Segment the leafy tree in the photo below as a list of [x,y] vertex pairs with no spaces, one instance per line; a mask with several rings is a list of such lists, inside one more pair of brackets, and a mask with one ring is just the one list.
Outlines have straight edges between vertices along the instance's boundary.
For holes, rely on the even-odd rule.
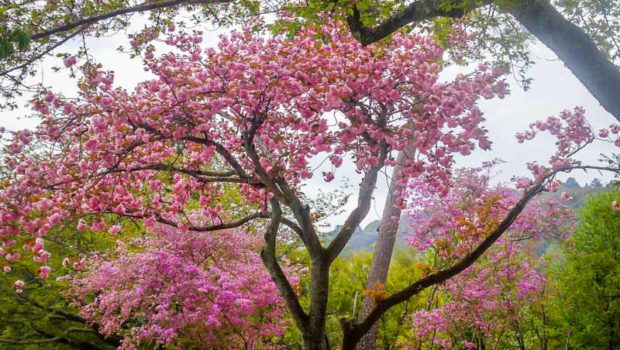
[[[45,237],[55,227],[77,224],[77,229],[117,234],[123,230],[119,223],[124,217],[152,227],[158,223],[178,228],[183,232],[223,232],[255,221],[265,226],[261,258],[295,322],[306,349],[324,349],[329,299],[330,268],[369,211],[378,173],[394,163],[396,154],[414,137],[417,158],[404,163],[404,178],[418,178],[439,193],[448,193],[453,186],[450,177],[454,154],[468,155],[476,146],[486,149],[490,146],[476,100],[505,94],[505,84],[500,80],[504,70],[481,64],[476,71],[446,83],[438,80],[443,49],[433,39],[413,34],[397,34],[392,41],[364,47],[334,22],[329,27],[305,29],[292,39],[285,35],[263,36],[247,29],[222,38],[217,49],[202,49],[199,34],[174,33],[165,38],[174,51],[156,56],[151,47],[144,58],[145,67],[157,78],[140,84],[131,92],[113,87],[113,74],[96,65],[85,65],[80,100],[71,100],[47,91],[32,103],[44,120],[36,130],[16,132],[8,139],[3,160],[11,170],[2,183],[0,199],[0,235],[9,249],[1,252],[9,262],[31,254],[43,264],[48,256],[36,244],[18,248],[12,241],[22,233]],[[530,200],[543,190],[557,188],[554,175],[574,169],[619,170],[613,167],[581,164],[571,157],[596,139],[580,107],[532,125],[531,129],[517,137],[528,141],[541,132],[550,132],[560,146],[548,165],[528,164],[534,177],[517,179],[523,195],[504,209],[498,219],[476,228],[476,233],[462,254],[398,291],[381,290],[374,294],[375,305],[367,317],[342,320],[342,349],[352,349],[364,334],[387,312],[430,287],[449,280],[475,263],[515,222]],[[312,208],[307,204],[302,185],[314,175],[308,160],[323,156],[332,170],[321,174],[329,182],[348,158],[361,176],[356,209],[352,210],[334,239],[323,245]],[[309,257],[309,304],[304,308],[289,277],[278,261],[278,247],[291,242],[281,236],[283,225],[297,236]],[[243,195],[244,205],[222,206],[219,200],[223,192],[232,186]],[[614,143],[620,128],[614,125],[601,139]]]
[[604,187],[600,179],[596,178],[594,178],[588,185],[589,187],[597,189],[600,189]]
[[580,184],[577,182],[575,178],[571,177],[570,177],[566,180],[565,185],[566,187],[570,189],[577,189],[581,188]]
[[620,200],[618,193],[599,193],[590,197],[581,211],[581,220],[570,245],[564,250],[564,258],[555,265],[554,273],[559,288],[557,306],[558,315],[563,324],[561,333],[567,345],[575,349],[614,349],[620,346],[620,252],[620,219],[618,210],[613,209],[609,202]]

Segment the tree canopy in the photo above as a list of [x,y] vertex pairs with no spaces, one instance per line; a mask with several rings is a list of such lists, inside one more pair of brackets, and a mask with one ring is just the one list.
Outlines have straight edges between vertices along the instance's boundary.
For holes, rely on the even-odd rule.
[[[12,262],[30,255],[42,265],[50,259],[41,239],[29,240],[21,234],[43,237],[60,225],[116,235],[123,230],[122,220],[136,220],[149,229],[160,223],[190,236],[190,232],[221,232],[254,223],[263,224],[264,240],[260,255],[308,349],[326,348],[325,333],[328,302],[329,270],[363,219],[367,216],[379,171],[395,163],[395,153],[404,149],[412,139],[416,150],[415,157],[405,159],[403,184],[415,179],[423,181],[428,191],[445,195],[458,188],[451,177],[455,154],[468,155],[476,146],[485,149],[491,147],[476,100],[504,96],[503,68],[481,63],[473,72],[442,83],[438,78],[443,50],[432,37],[400,33],[387,42],[364,46],[351,37],[341,23],[329,20],[329,25],[305,28],[292,38],[285,33],[267,36],[250,27],[221,38],[217,48],[202,48],[199,32],[178,31],[169,25],[165,41],[172,51],[160,54],[150,45],[143,56],[144,67],[156,76],[130,91],[114,87],[114,74],[95,64],[84,66],[79,99],[66,98],[47,90],[32,103],[44,121],[36,130],[8,133],[4,161],[10,171],[3,182],[0,209],[5,260]],[[585,121],[584,110],[577,108],[539,122],[516,137],[523,143],[546,131],[557,139],[558,148],[548,165],[529,163],[533,178],[519,178],[515,184],[524,191],[522,196],[501,204],[496,219],[478,219],[451,258],[401,290],[376,298],[375,308],[361,320],[342,320],[342,348],[351,349],[388,309],[404,302],[427,288],[451,279],[472,265],[526,213],[527,204],[542,190],[558,190],[555,174],[576,169],[618,172],[615,166],[581,164],[573,155],[597,139],[618,144],[619,126],[595,132]],[[326,159],[331,169],[320,174],[329,183],[347,161],[361,174],[357,203],[334,238],[324,246],[318,232],[313,208],[306,203],[302,185],[315,175],[309,161],[318,157]],[[309,257],[309,304],[303,307],[289,275],[278,260],[277,248],[289,240],[280,234],[289,229],[302,244]],[[224,206],[219,197],[231,188],[243,197],[242,205]],[[166,243],[155,243],[157,259],[163,259]],[[136,45],[157,39],[147,30]],[[48,278],[50,267],[44,264],[38,271],[42,279]],[[126,276],[149,277],[141,272],[127,271]],[[465,41],[460,31],[448,40]],[[133,289],[121,300],[129,305]],[[105,310],[107,298],[101,297],[99,306]],[[157,342],[165,342],[168,336],[159,334]],[[110,332],[120,325],[114,317]],[[154,333],[146,327],[147,339]],[[24,289],[23,281],[15,289]],[[129,281],[120,288],[134,285]]]

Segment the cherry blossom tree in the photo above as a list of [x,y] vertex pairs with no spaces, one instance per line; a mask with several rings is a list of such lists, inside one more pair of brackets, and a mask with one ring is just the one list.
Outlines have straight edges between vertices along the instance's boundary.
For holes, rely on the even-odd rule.
[[[227,231],[253,222],[263,225],[264,241],[260,256],[302,336],[305,350],[326,348],[324,339],[330,267],[368,213],[378,176],[385,168],[396,165],[395,154],[412,141],[416,151],[402,166],[403,178],[421,179],[438,193],[448,193],[454,154],[468,155],[475,147],[490,148],[477,100],[506,94],[502,68],[482,64],[474,71],[444,83],[438,79],[443,51],[430,37],[399,33],[390,41],[363,47],[336,23],[317,28],[307,28],[291,39],[284,35],[265,36],[246,29],[221,38],[217,48],[202,48],[200,33],[172,33],[164,39],[173,51],[159,55],[150,45],[144,54],[144,66],[155,78],[140,84],[132,91],[114,87],[114,74],[94,64],[85,66],[78,99],[68,99],[49,91],[32,102],[43,121],[35,131],[21,131],[8,136],[3,162],[12,170],[2,182],[0,201],[0,234],[5,246],[1,253],[9,261],[32,256],[43,264],[49,258],[42,244],[16,244],[24,232],[38,238],[60,226],[75,225],[78,230],[106,231],[110,234],[122,233],[124,220],[140,221],[149,229],[160,223],[186,233]],[[562,141],[550,168],[532,163],[536,178],[517,182],[526,192],[498,221],[485,226],[471,250],[463,254],[461,259],[378,301],[372,311],[362,320],[343,320],[343,349],[351,349],[386,311],[428,287],[454,277],[475,262],[508,229],[534,196],[549,186],[558,171],[593,168],[571,160],[572,155],[594,139],[579,110],[539,125],[537,130],[549,130]],[[332,181],[343,164],[351,162],[361,177],[357,202],[334,239],[326,247],[321,243],[303,185],[315,175],[310,163],[315,159],[324,159],[332,170],[323,172],[324,181]],[[277,259],[276,251],[284,230],[295,233],[310,257],[309,307],[302,307],[289,277]],[[243,195],[243,205],[227,205],[218,199],[231,189]],[[157,38],[146,32],[131,43],[137,46]],[[403,192],[397,203],[405,205]],[[524,137],[533,138],[534,130]]]

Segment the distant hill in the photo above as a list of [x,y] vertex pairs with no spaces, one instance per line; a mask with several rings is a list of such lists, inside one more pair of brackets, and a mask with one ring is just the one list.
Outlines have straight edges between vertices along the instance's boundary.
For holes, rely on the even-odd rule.
[[[343,257],[348,256],[354,252],[359,251],[372,251],[373,248],[378,238],[378,232],[380,220],[371,221],[365,228],[358,228],[347,245],[342,254]],[[398,229],[396,247],[405,247],[406,243],[404,239],[408,230],[406,223],[408,221],[402,219]],[[330,234],[328,240],[331,240],[342,227],[338,224]]]
[[[613,190],[612,185],[603,186],[599,179],[595,179],[590,183],[582,187],[574,178],[570,178],[563,183],[558,191],[553,193],[546,192],[540,195],[543,198],[552,198],[564,203],[570,207],[576,210],[582,206],[588,196],[594,193]],[[363,228],[358,228],[351,238],[347,246],[343,252],[344,257],[348,256],[357,251],[372,251],[378,237],[379,220],[375,220]],[[404,238],[409,230],[407,226],[408,220],[401,220],[398,232],[396,245],[398,249],[406,246]],[[332,232],[325,237],[327,241],[331,240],[336,234],[342,226],[337,225]],[[574,200],[567,202],[560,198],[561,192],[566,192],[572,196]]]

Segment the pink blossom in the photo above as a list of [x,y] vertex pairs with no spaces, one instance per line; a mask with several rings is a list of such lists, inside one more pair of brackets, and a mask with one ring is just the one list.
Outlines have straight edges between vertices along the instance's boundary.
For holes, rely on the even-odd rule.
[[90,228],[88,224],[83,220],[79,220],[77,227],[78,230],[81,231],[85,231],[89,229]]
[[[262,244],[259,236],[248,233],[221,232],[216,235],[189,231],[181,232],[168,226],[157,226],[158,235],[136,241],[146,249],[141,253],[129,252],[121,244],[110,258],[93,257],[86,266],[82,277],[75,280],[73,290],[77,302],[81,303],[81,315],[91,322],[97,323],[104,334],[118,333],[124,337],[122,348],[131,348],[130,344],[155,342],[181,348],[191,345],[206,348],[215,346],[229,348],[260,341],[268,344],[271,337],[282,335],[286,322],[283,317],[284,305],[269,275],[262,265],[258,252]],[[130,330],[125,330],[124,321],[138,316],[145,320]],[[296,280],[290,268],[285,268],[294,284]],[[98,294],[96,299],[85,298],[92,293]],[[234,330],[243,328],[243,338]]]
[[66,114],[70,114],[74,112],[75,108],[74,104],[70,103],[65,103],[63,106],[63,113]]
[[560,186],[561,185],[559,181],[555,180],[557,181],[552,181],[547,187],[548,191],[552,192],[556,192],[559,190]]
[[326,182],[330,182],[333,181],[334,177],[334,174],[331,172],[326,172],[328,173],[324,173],[324,178]]
[[573,200],[573,197],[569,194],[566,192],[562,192],[561,194],[561,198],[564,200],[569,201]]
[[72,55],[70,56],[69,56],[63,60],[63,65],[64,63],[65,67],[70,67],[76,64],[77,62],[77,57]]
[[47,279],[49,276],[50,271],[51,273],[51,268],[48,266],[41,266],[40,269],[40,277],[43,279]]
[[118,225],[113,225],[108,229],[108,233],[112,235],[116,235],[117,234],[121,231],[121,227]]

